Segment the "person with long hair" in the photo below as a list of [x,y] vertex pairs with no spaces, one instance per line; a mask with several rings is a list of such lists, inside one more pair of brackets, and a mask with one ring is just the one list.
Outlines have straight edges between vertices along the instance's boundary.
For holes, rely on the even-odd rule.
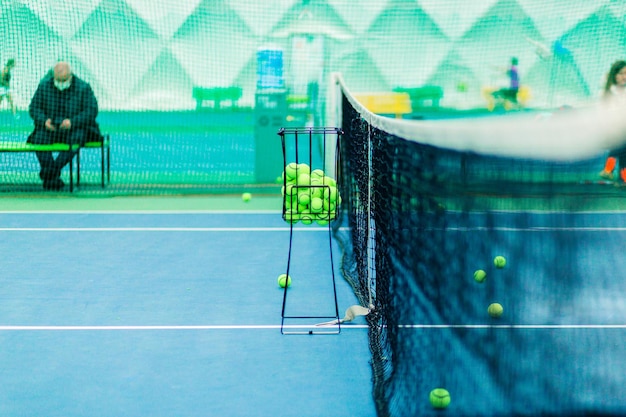
[[[622,60],[618,60],[612,64],[607,77],[603,92],[603,99],[610,105],[617,105],[626,106],[626,61]],[[604,169],[599,173],[600,177],[609,180],[614,180],[615,176],[614,173],[616,165],[619,165],[619,181],[626,184],[626,146],[611,150],[605,162]]]

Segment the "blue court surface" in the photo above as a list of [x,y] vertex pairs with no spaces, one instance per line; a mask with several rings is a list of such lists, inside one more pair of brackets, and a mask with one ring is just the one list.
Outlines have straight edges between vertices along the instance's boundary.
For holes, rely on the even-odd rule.
[[[290,231],[277,212],[0,212],[2,264],[0,268],[0,416],[362,416],[375,416],[368,336],[363,316],[343,326],[339,335],[283,335],[280,328],[283,293],[275,279],[286,271]],[[413,393],[403,400],[411,415],[459,416],[626,415],[626,390],[626,260],[619,251],[626,237],[623,213],[507,213],[449,216],[446,229],[425,231],[436,241],[451,242],[466,250],[465,262],[445,261],[448,279],[436,284],[430,295],[417,288],[399,288],[409,299],[394,336],[414,343],[404,359],[394,364],[397,375],[414,375],[394,381],[389,396]],[[299,226],[294,228],[290,274],[293,279],[286,308],[288,315],[333,315],[334,304],[328,228]],[[341,256],[338,244],[333,241],[333,261],[340,315],[357,300],[340,273]],[[445,411],[430,408],[427,392],[438,385],[450,390],[453,401]],[[494,320],[486,314],[486,305],[497,301],[505,307],[503,317]],[[478,284],[470,277],[477,268],[487,269],[487,282]],[[504,255],[508,261],[505,269],[493,268],[493,256]],[[425,289],[427,283],[408,283]]]
[[[283,292],[277,284],[277,277],[286,271],[290,229],[278,213],[153,213],[0,212],[2,263],[0,267],[0,416],[108,416],[338,416],[375,417],[367,330],[363,317],[342,326],[338,335],[282,335],[280,329]],[[328,229],[323,227],[295,228],[290,274],[294,281],[288,292],[287,313],[316,315],[335,314]],[[334,243],[333,252],[339,313],[357,301],[339,272],[340,250]]]
[[[453,400],[444,413],[454,417],[503,416],[625,416],[626,412],[626,260],[623,253],[626,230],[623,212],[602,212],[570,213],[546,212],[447,213],[445,228],[424,230],[419,243],[430,241],[437,247],[447,247],[447,258],[424,261],[433,268],[441,268],[442,273],[424,274],[419,283],[402,279],[402,271],[396,275],[394,298],[405,297],[397,301],[400,327],[393,335],[404,349],[397,352],[394,373],[401,375],[389,389],[390,395],[409,397],[424,394],[436,387],[446,387]],[[427,401],[404,401],[403,415],[442,416],[441,410],[433,410]],[[495,301],[505,307],[502,316],[495,319],[488,314],[488,306]],[[475,282],[473,275],[477,269],[485,270],[488,278],[482,283]],[[507,261],[505,268],[495,268],[493,261],[496,256],[504,256]]]

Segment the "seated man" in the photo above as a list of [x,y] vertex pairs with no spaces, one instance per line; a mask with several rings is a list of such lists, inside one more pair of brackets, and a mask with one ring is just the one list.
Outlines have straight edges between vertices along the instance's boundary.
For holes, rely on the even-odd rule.
[[[59,62],[54,67],[51,75],[45,76],[40,83],[30,103],[29,113],[35,124],[35,128],[28,139],[28,143],[39,144],[65,143],[83,145],[91,139],[100,137],[100,131],[96,119],[98,112],[98,105],[94,94],[89,84],[72,74],[69,64],[65,62]],[[49,190],[60,190],[65,186],[60,177],[63,167],[69,163],[75,155],[76,151],[59,152],[56,160],[51,152],[35,152],[41,166],[40,177],[43,181],[43,188]]]

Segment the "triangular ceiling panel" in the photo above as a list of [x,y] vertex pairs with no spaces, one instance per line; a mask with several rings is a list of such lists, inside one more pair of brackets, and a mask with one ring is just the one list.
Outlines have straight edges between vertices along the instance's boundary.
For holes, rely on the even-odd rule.
[[[192,79],[196,85],[205,87],[224,86],[231,85],[235,77],[241,69],[256,52],[259,45],[259,41],[241,18],[223,0],[204,0],[186,21],[172,38],[170,47],[173,53]],[[220,16],[209,20],[206,16]]]
[[98,81],[107,91],[109,95],[123,101],[127,95],[143,77],[163,48],[162,42],[150,27],[125,3],[121,0],[103,0],[86,21],[71,41],[72,50],[91,70]]
[[337,0],[327,0],[328,4],[332,6],[336,10],[338,15],[351,27],[354,33],[361,34],[366,31],[372,23],[381,13],[387,7],[389,0],[361,0],[357,2],[353,1]]
[[342,74],[347,86],[352,93],[365,92],[370,92],[389,91],[393,87],[388,84],[380,70],[372,59],[365,50],[362,49],[349,52],[338,56],[332,67]]
[[472,1],[462,0],[417,0],[418,5],[426,12],[449,38],[454,39],[460,38],[465,32],[471,28],[473,24],[495,4],[499,0]]
[[179,1],[181,0],[158,1],[158,8],[156,5],[157,1],[135,0],[125,0],[148,25],[163,39],[170,39],[173,35],[185,21],[198,5],[201,0],[191,0]]
[[252,2],[249,0],[227,0],[230,7],[236,12],[252,31],[256,36],[266,36],[275,25],[292,6],[301,0],[278,0],[258,2]]
[[414,3],[412,5],[406,1],[396,0],[374,21],[368,30],[361,45],[369,54],[380,69],[389,84],[393,86],[412,85],[420,85],[427,80],[451,47],[450,41],[441,30],[425,12]]
[[622,1],[618,2],[617,1],[615,2],[610,2],[608,5],[610,12],[619,20],[626,24],[626,1]]
[[287,38],[293,35],[322,35],[331,39],[344,40],[348,40],[354,37],[351,29],[332,7],[322,0],[313,0],[305,4],[298,4],[294,6],[284,14],[282,18],[271,31],[270,37],[275,38]]
[[[154,62],[128,97],[129,107],[138,109],[147,108],[162,110],[168,110],[184,108],[193,108],[195,104],[192,95],[194,84],[189,76],[169,50],[165,49],[161,54]],[[163,80],[167,80],[166,84]]]
[[602,86],[605,75],[608,71],[610,66],[615,60],[624,59],[626,48],[626,28],[622,22],[615,17],[608,7],[604,7],[586,19],[580,22],[561,38],[561,42],[572,54],[584,78],[589,84],[591,93],[597,95],[599,90]]
[[532,21],[515,0],[501,0],[496,4],[471,27],[456,44],[457,49],[463,60],[469,64],[475,74],[482,74],[483,82],[491,86],[499,81],[502,67],[507,67],[514,56],[518,58],[521,74],[538,59],[535,46],[529,43],[528,39],[542,40],[541,36],[535,27]]
[[41,79],[60,57],[67,55],[68,51],[62,38],[52,30],[29,8],[16,2],[8,2],[2,10],[2,19],[0,19],[0,42],[2,66],[7,59],[11,58],[16,60],[16,66],[13,72],[12,82],[13,98],[20,107],[28,106],[30,99]]
[[551,42],[557,39],[579,22],[595,12],[603,5],[604,1],[574,0],[525,0],[519,2],[521,6],[532,20],[537,29],[542,37],[548,41]]
[[62,1],[54,0],[19,0],[28,7],[44,22],[54,31],[62,37],[68,38],[72,37],[100,2],[102,0],[66,0]]

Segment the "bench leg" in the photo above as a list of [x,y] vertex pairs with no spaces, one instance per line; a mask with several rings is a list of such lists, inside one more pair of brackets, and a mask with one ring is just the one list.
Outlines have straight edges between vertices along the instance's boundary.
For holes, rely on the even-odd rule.
[[76,183],[78,188],[80,185],[80,147],[79,150],[77,152],[77,157],[76,155],[77,163],[77,180]]
[[110,183],[110,146],[110,141],[108,141],[107,154],[107,183]]
[[71,158],[69,164],[69,176],[70,184],[69,189],[70,187],[70,192],[73,192],[73,158]]
[[104,145],[104,138],[101,145],[101,187],[105,189],[105,164]]

